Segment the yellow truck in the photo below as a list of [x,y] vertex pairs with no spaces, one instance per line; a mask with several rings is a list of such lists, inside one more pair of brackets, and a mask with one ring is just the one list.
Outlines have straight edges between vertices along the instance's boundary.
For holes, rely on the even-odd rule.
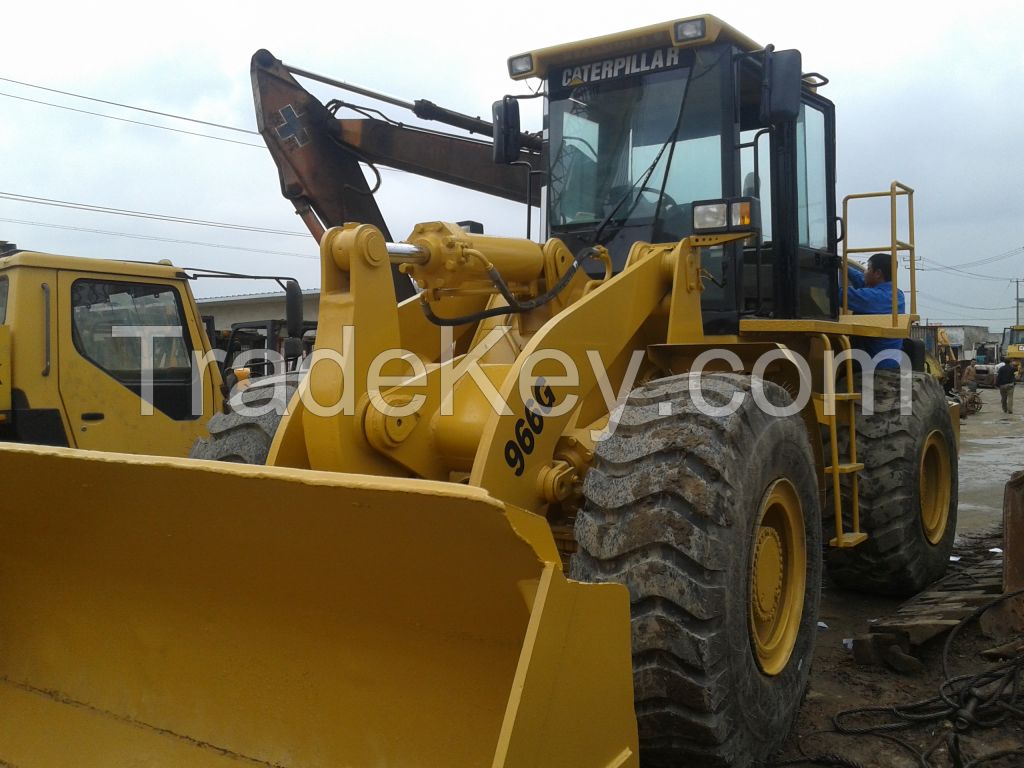
[[9,243],[0,249],[0,440],[125,453],[187,456],[198,438],[207,436],[212,418],[215,430],[225,420],[222,363],[212,347],[189,283],[195,274],[169,264],[82,258],[19,250]]
[[[322,290],[315,357],[278,428],[264,466],[118,455],[39,446],[3,446],[0,463],[9,482],[0,501],[0,761],[23,768],[133,764],[209,766],[749,766],[767,761],[786,737],[800,708],[813,658],[823,566],[844,586],[900,594],[916,591],[944,572],[957,525],[957,417],[909,336],[916,310],[912,188],[900,183],[836,203],[835,112],[820,75],[805,74],[799,52],[762,46],[712,16],[697,16],[520,54],[508,60],[513,79],[536,78],[546,102],[544,134],[523,139],[512,96],[494,105],[493,153],[525,179],[542,171],[543,241],[476,234],[446,222],[423,222],[399,243],[378,227],[304,199],[302,178],[282,171],[282,189],[321,241]],[[294,170],[322,138],[355,163],[364,134],[310,102],[274,101],[257,88],[259,129]],[[848,257],[876,250],[910,263],[907,311],[858,316],[846,312]],[[908,230],[883,243],[853,243],[849,206],[867,197],[907,207]],[[884,370],[864,379],[852,359],[872,344],[902,354],[905,377]],[[252,81],[300,71],[257,53]]]

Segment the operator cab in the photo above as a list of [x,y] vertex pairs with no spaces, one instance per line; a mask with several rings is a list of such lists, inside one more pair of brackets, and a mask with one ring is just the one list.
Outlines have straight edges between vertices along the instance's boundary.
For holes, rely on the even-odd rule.
[[[816,93],[810,83],[823,84],[825,79],[807,80],[800,73],[799,52],[764,49],[710,15],[515,57],[509,60],[512,77],[545,76],[548,101],[545,117],[546,212],[548,233],[563,240],[575,254],[597,243],[609,248],[615,270],[622,270],[633,242],[674,242],[694,233],[694,203],[752,198],[760,210],[761,236],[756,242],[735,243],[703,251],[704,287],[702,306],[706,333],[736,334],[742,317],[837,319],[840,306],[836,228],[834,106]],[[587,262],[596,276],[604,267]]]

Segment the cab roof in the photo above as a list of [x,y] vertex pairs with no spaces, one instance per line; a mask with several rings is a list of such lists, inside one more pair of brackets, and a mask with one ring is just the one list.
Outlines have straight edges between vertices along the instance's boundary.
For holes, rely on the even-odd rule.
[[8,255],[0,256],[0,272],[20,267],[65,270],[111,274],[128,277],[153,277],[167,279],[181,279],[186,275],[180,268],[173,266],[170,262],[156,263],[100,259],[69,256],[30,251],[16,251]]
[[[674,46],[680,48],[703,46],[721,40],[731,41],[746,52],[759,51],[763,47],[713,15],[706,14],[678,19],[657,24],[570,43],[562,44],[509,57],[509,70],[511,78],[517,80],[533,77],[546,77],[551,69],[634,52],[647,48]],[[704,34],[699,37],[682,38],[678,33],[687,22],[697,22],[697,28],[703,20]],[[524,57],[530,57],[528,69]],[[514,66],[513,62],[521,62],[519,66]]]

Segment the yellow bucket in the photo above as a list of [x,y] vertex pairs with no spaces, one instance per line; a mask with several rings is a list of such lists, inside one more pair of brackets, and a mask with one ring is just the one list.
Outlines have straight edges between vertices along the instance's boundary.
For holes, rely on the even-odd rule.
[[454,484],[24,446],[4,446],[0,456],[0,721],[0,761],[20,768],[114,766],[636,766],[627,595],[619,585],[584,585],[565,580],[544,519],[498,502],[479,489]]

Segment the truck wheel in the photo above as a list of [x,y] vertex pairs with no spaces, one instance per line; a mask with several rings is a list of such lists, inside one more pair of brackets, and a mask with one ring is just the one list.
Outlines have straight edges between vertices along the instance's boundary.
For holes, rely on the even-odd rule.
[[[903,596],[915,594],[943,575],[948,565],[956,530],[958,497],[957,446],[944,394],[935,379],[922,374],[912,373],[912,413],[900,415],[900,374],[895,371],[876,371],[873,414],[857,412],[857,457],[865,466],[859,477],[859,501],[861,529],[869,535],[866,542],[849,549],[828,548],[826,558],[829,574],[841,587],[874,593]],[[849,478],[843,478],[844,525],[850,530]],[[846,452],[848,429],[840,430],[840,451]]]
[[[290,373],[278,378],[260,380],[232,398],[232,408],[228,413],[216,413],[208,423],[209,439],[198,438],[193,445],[189,454],[190,458],[260,465],[265,464],[275,434],[282,416],[287,405],[298,386],[299,375]],[[248,408],[259,414],[249,413]]]
[[[631,392],[614,435],[597,445],[595,461],[584,482],[585,505],[575,520],[578,549],[570,565],[571,576],[585,582],[622,582],[630,591],[635,701],[643,766],[745,766],[769,758],[789,733],[806,688],[815,637],[821,578],[821,526],[816,471],[806,428],[800,415],[770,416],[751,397],[751,377],[716,373],[695,377],[707,403],[720,408],[740,394],[743,401],[733,415],[709,416],[691,399],[689,374],[654,381]],[[761,380],[767,400],[780,408],[790,404],[790,396],[780,387]]]

